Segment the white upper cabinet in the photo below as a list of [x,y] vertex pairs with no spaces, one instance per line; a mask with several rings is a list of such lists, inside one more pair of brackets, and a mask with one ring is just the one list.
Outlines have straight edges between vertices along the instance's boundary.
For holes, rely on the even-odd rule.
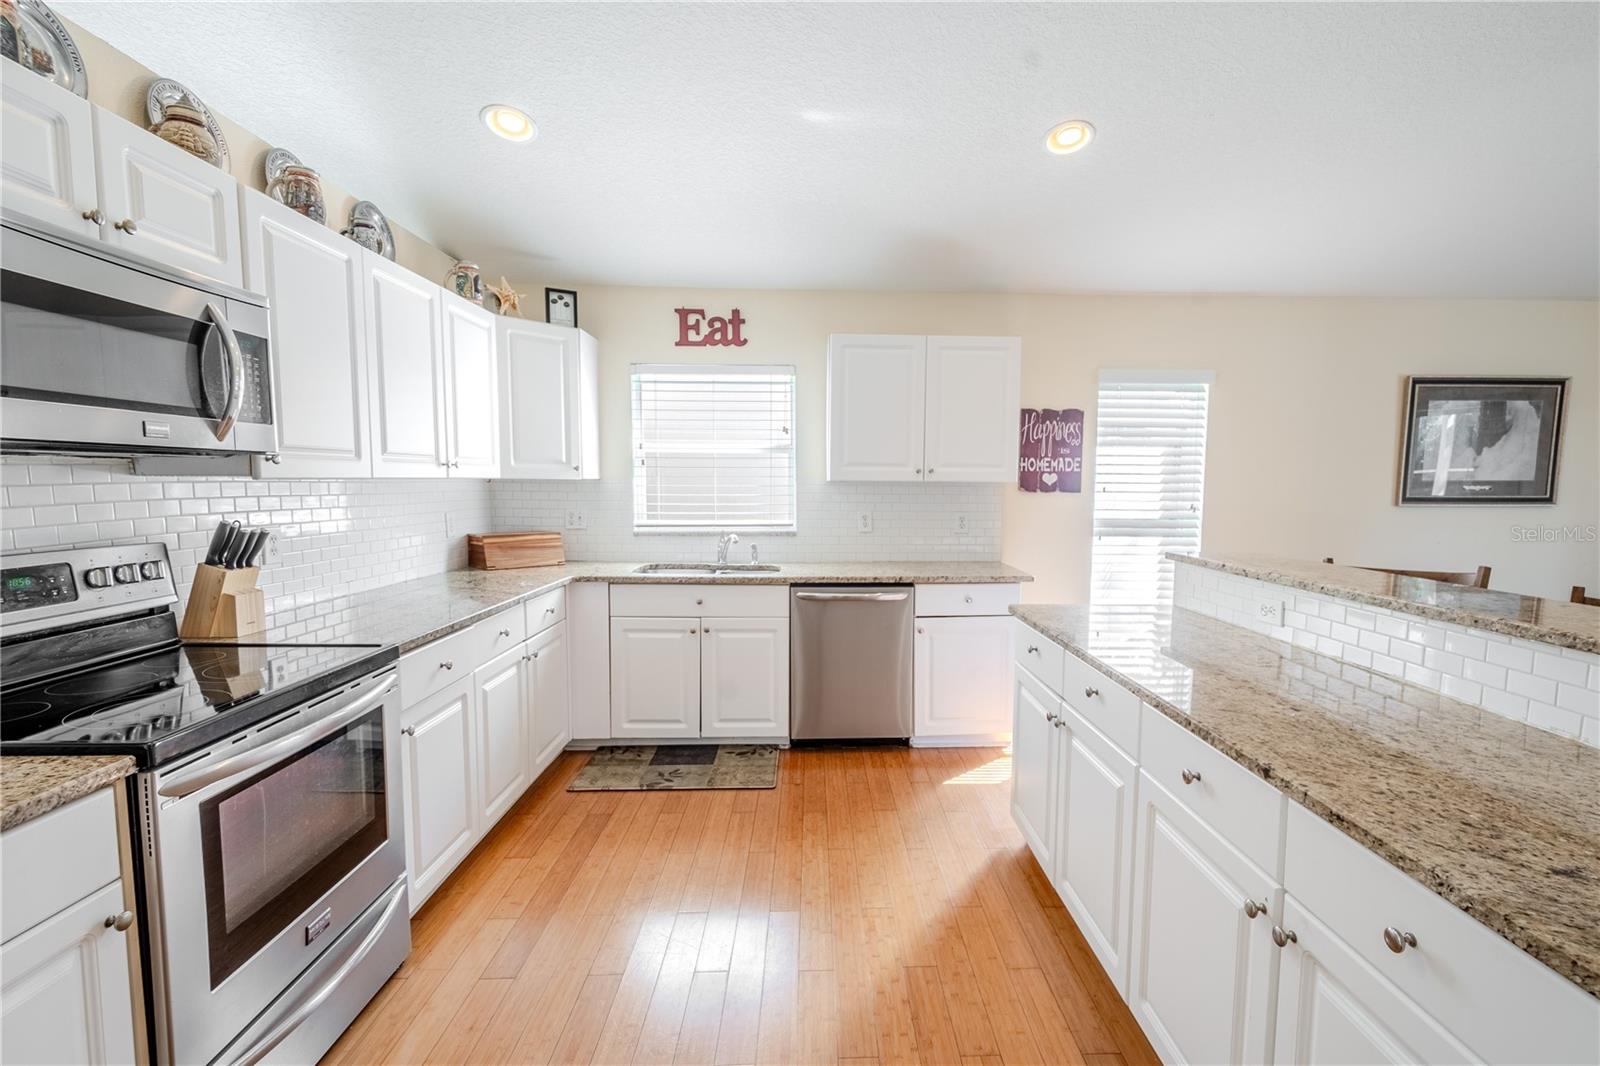
[[226,172],[170,144],[98,106],[93,113],[101,209],[105,218],[102,238],[134,253],[238,287],[242,285],[243,265],[237,184]]
[[829,480],[874,481],[915,481],[923,479],[926,338],[916,336],[862,335],[832,335],[829,339],[827,402],[827,476]]
[[369,251],[363,251],[364,300],[371,400],[373,469],[376,476],[405,477],[445,477],[448,472],[446,393],[440,316],[444,289]]
[[500,474],[497,399],[498,385],[495,361],[496,333],[493,313],[448,291],[442,291],[443,333],[443,353],[449,380],[449,471],[452,476],[493,478]]
[[924,472],[927,480],[961,482],[1007,482],[1016,478],[1019,434],[1021,338],[932,336],[927,338]]
[[901,481],[1006,482],[1015,478],[1020,388],[1021,339],[1008,337],[940,337],[835,334],[829,337],[827,471],[829,481]]
[[98,236],[100,228],[93,219],[99,205],[95,174],[92,111],[87,101],[15,63],[0,63],[0,111],[0,197],[5,207],[88,237]]
[[497,320],[501,368],[500,397],[501,477],[526,479],[592,479],[598,477],[597,346],[594,337],[578,329],[503,317]]
[[369,434],[367,355],[363,318],[362,250],[358,245],[254,190],[240,190],[245,239],[245,287],[268,296],[272,343],[274,416],[278,430],[280,463],[258,462],[259,477],[371,477],[372,470]]

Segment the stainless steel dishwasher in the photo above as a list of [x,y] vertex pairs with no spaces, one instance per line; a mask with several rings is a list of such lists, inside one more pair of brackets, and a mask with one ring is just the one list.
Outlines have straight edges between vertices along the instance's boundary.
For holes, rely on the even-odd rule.
[[884,586],[795,586],[791,593],[791,738],[797,740],[907,739],[912,734],[913,587],[888,585]]

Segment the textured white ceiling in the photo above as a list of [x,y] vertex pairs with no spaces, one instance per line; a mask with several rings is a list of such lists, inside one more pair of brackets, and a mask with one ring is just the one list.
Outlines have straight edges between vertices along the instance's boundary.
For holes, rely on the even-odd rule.
[[[850,4],[58,3],[56,8],[160,73],[183,80],[222,112],[301,157],[437,244],[517,276],[584,282],[807,288],[1595,297],[1600,289],[1600,7],[1594,4],[1175,4],[991,5]],[[485,102],[522,105],[541,125],[537,141],[515,145],[491,137],[476,118]],[[1092,120],[1099,136],[1082,154],[1055,158],[1040,147],[1046,130],[1071,116]]]

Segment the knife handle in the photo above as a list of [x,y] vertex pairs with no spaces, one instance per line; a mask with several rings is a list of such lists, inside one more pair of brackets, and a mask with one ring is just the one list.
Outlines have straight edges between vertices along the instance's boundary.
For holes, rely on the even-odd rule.
[[227,569],[236,569],[240,567],[247,543],[250,538],[250,531],[243,529],[239,529],[230,540],[223,565]]
[[221,564],[224,552],[228,543],[232,528],[229,522],[224,520],[219,522],[208,547],[204,560],[205,564],[216,566]]
[[270,530],[259,528],[252,531],[242,557],[241,565],[246,568],[256,566],[270,535]]

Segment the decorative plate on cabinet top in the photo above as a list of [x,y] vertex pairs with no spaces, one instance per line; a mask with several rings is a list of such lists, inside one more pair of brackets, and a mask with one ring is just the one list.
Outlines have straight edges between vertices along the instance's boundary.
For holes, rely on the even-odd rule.
[[82,57],[65,26],[48,6],[39,0],[0,0],[0,53],[12,60],[83,98],[87,98],[88,79]]
[[341,232],[359,245],[378,254],[391,261],[396,259],[395,241],[386,218],[379,208],[370,201],[361,200],[352,205],[348,227]]
[[[182,84],[172,79],[158,78],[151,82],[146,95],[146,113],[151,129],[158,131],[167,119],[167,108],[174,106],[197,113],[216,146],[216,160],[210,160],[220,169],[227,172],[231,166],[230,154],[226,140],[215,118],[200,98]],[[192,153],[202,158],[206,156],[191,149]]]
[[264,161],[265,182],[270,186],[272,182],[279,178],[287,166],[300,167],[304,165],[295,154],[286,149],[276,147],[269,150]]

